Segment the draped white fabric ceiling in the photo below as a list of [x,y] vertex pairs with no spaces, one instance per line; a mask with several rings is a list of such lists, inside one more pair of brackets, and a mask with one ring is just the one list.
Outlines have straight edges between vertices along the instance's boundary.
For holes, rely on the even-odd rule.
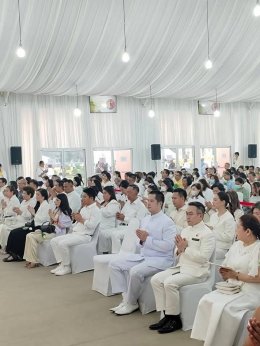
[[20,0],[22,32],[22,42],[28,56],[24,59],[16,58],[15,51],[19,43],[18,13],[16,0],[1,0],[0,5],[0,91],[31,94],[75,95],[75,82],[81,95],[117,95],[143,97],[149,96],[149,83],[151,83],[153,97],[165,97],[199,99],[213,99],[217,87],[220,100],[224,102],[245,101],[260,101],[260,19],[251,16],[256,0],[209,0],[210,55],[214,63],[213,70],[206,71],[203,64],[207,57],[206,12],[206,0],[125,0],[126,12],[126,27],[127,49],[131,57],[130,63],[125,64],[120,60],[124,45],[122,0]]

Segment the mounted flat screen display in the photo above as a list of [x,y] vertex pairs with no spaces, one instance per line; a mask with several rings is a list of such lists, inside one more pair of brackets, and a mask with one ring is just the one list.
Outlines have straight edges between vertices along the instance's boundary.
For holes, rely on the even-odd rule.
[[90,96],[89,99],[90,109],[90,113],[116,113],[117,111],[117,100],[116,96]]

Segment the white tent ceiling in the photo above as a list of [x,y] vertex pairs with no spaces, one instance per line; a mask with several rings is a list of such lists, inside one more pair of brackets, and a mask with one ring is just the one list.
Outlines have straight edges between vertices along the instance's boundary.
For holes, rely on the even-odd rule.
[[251,16],[256,0],[209,0],[210,55],[214,63],[213,70],[206,71],[203,64],[207,57],[206,8],[206,0],[125,0],[127,49],[132,59],[127,65],[120,60],[124,48],[122,0],[20,0],[22,33],[22,43],[27,53],[26,59],[18,59],[14,53],[19,43],[18,11],[16,0],[0,0],[0,90],[17,93],[67,95],[75,95],[75,83],[80,95],[118,95],[144,97],[149,96],[149,83],[151,83],[153,97],[165,97],[199,99],[213,99],[217,87],[220,100],[224,102],[239,101],[260,101],[260,19]]

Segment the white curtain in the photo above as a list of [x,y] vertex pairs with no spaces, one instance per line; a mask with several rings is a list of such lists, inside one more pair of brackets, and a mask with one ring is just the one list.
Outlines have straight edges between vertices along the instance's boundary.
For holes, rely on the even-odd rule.
[[[10,146],[22,146],[23,165],[18,167],[18,174],[33,176],[39,160],[41,159],[40,152],[41,148],[86,148],[86,154],[88,174],[93,174],[93,149],[133,149],[133,170],[147,170],[154,169],[154,164],[151,160],[150,153],[150,144],[158,143],[165,147],[170,146],[195,146],[195,165],[199,164],[199,146],[231,146],[232,152],[236,151],[240,152],[242,162],[252,163],[247,157],[247,144],[258,144],[258,152],[260,148],[259,134],[260,130],[260,103],[236,103],[221,105],[221,117],[206,116],[198,115],[196,102],[170,99],[157,99],[153,100],[156,116],[152,119],[147,116],[150,105],[150,100],[118,97],[118,112],[114,114],[89,114],[88,97],[79,97],[79,106],[83,112],[81,118],[74,118],[73,113],[76,103],[75,97],[64,96],[60,97],[10,94],[7,106],[0,106],[0,161],[8,172],[9,178],[14,178],[16,174],[14,167],[10,165]],[[259,154],[254,163],[260,165]]]

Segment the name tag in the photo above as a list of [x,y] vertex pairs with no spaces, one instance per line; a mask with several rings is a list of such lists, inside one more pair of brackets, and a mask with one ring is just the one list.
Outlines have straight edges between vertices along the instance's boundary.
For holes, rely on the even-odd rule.
[[192,238],[193,241],[200,241],[200,239],[198,238]]

